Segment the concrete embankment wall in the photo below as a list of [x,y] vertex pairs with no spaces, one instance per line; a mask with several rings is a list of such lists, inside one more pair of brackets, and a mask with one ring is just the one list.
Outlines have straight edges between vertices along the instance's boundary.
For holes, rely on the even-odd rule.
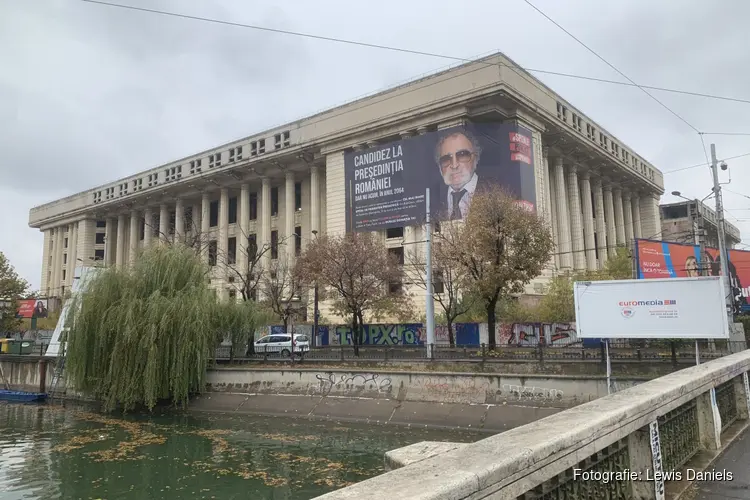
[[[358,371],[342,369],[278,369],[219,368],[207,373],[208,391],[191,402],[191,410],[228,413],[265,415],[440,428],[454,428],[490,432],[500,432],[535,421],[581,403],[606,395],[606,380],[594,377],[541,375],[537,376],[463,373],[375,371]],[[643,381],[635,378],[619,381],[620,389],[631,387]]]
[[49,384],[52,379],[54,371],[54,364],[38,357],[32,357],[21,355],[5,355],[0,356],[0,369],[5,380],[0,379],[0,388],[3,388],[4,382],[7,382],[13,390],[17,390],[33,392],[38,392],[42,389],[42,384]]
[[[377,370],[357,371],[347,369],[279,368],[273,369],[249,368],[219,368],[208,371],[207,380],[209,389],[214,392],[352,397],[376,399],[394,399],[400,401],[472,404],[528,404],[566,408],[607,395],[606,378],[599,376],[531,375],[497,374],[493,373],[413,372]],[[640,377],[621,378],[616,381],[616,390],[623,390],[648,379]]]

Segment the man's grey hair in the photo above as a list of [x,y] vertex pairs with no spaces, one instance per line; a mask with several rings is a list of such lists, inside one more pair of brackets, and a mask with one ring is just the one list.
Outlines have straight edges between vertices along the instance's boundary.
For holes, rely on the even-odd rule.
[[462,135],[470,141],[476,155],[476,164],[478,164],[481,156],[482,150],[480,143],[474,134],[467,128],[461,128],[463,129],[447,131],[442,135],[440,137],[436,145],[434,154],[436,163],[437,163],[439,167],[440,153],[443,143],[449,138]]

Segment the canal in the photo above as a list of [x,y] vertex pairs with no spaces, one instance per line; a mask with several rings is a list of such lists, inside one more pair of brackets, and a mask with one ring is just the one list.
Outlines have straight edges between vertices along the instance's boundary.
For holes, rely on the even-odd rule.
[[346,423],[318,422],[299,419],[197,414],[165,411],[157,414],[103,415],[81,406],[25,405],[0,402],[0,500],[187,499],[308,499],[382,473],[385,451],[425,440],[469,442],[484,438],[487,434]]

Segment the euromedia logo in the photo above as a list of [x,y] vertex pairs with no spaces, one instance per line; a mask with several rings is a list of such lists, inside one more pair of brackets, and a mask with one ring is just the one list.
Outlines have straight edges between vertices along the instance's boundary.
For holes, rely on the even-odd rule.
[[621,307],[621,313],[624,318],[630,318],[635,315],[637,307],[650,306],[672,306],[677,305],[677,301],[672,299],[658,300],[642,300],[624,301],[620,301],[618,305]]

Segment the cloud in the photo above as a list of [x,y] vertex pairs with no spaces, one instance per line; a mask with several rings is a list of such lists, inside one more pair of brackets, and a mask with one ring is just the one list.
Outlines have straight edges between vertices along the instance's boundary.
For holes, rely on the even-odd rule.
[[[446,66],[451,61],[112,8],[74,0],[0,2],[0,149],[3,153],[0,195],[2,247],[21,274],[38,287],[41,261],[41,234],[27,227],[29,208],[309,114]],[[619,80],[620,76],[520,0],[509,2],[478,0],[457,9],[454,2],[386,0],[367,5],[339,0],[282,3],[193,0],[119,0],[130,5],[376,43],[468,58],[500,49],[523,66]],[[673,4],[641,0],[619,2],[535,0],[538,6],[639,83],[748,98],[750,85],[743,21],[750,13],[750,4],[707,5],[694,0]],[[705,155],[696,133],[637,89],[546,75],[537,77],[664,171],[700,163]],[[654,92],[657,97],[703,131],[745,131],[747,105]],[[667,192],[677,189],[691,197],[703,197],[711,187],[707,168],[666,175]],[[720,158],[750,152],[749,137],[706,136],[706,143],[715,142]],[[750,182],[750,158],[732,161],[732,189],[740,193]],[[726,193],[728,208],[750,207],[748,198]],[[746,232],[747,222],[737,223]]]

